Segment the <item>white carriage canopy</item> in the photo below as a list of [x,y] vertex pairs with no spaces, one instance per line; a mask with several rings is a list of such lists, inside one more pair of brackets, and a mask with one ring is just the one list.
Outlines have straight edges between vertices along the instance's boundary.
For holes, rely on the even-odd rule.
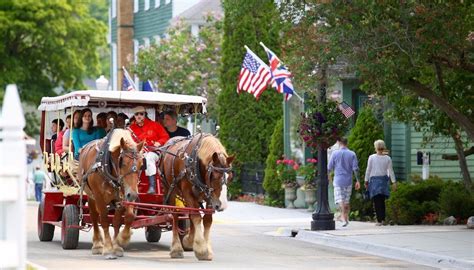
[[127,91],[112,91],[90,90],[76,91],[63,95],[55,97],[43,97],[37,110],[44,111],[56,111],[74,107],[91,107],[102,108],[127,107],[131,108],[140,105],[148,108],[153,107],[159,112],[167,110],[174,110],[179,114],[184,115],[198,113],[207,114],[206,107],[207,99],[203,97],[197,96],[173,94],[157,92]]

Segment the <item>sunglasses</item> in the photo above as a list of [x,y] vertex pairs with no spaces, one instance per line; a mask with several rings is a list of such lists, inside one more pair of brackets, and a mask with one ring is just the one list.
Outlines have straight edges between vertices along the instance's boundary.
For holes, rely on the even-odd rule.
[[143,115],[146,113],[142,112],[138,112],[133,115],[137,116],[139,115]]

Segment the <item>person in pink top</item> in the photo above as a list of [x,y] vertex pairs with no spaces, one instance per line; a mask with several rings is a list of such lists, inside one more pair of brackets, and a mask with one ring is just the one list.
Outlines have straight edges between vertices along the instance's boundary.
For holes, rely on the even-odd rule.
[[59,132],[54,146],[55,152],[56,153],[60,156],[62,156],[64,152],[63,147],[63,142],[64,134],[70,127],[71,121],[71,117],[69,114],[66,118],[66,128]]

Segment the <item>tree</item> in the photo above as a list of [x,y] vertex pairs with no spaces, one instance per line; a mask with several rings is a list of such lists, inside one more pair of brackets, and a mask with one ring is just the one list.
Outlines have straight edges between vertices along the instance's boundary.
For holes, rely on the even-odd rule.
[[269,152],[268,148],[274,128],[282,113],[281,103],[283,99],[282,95],[271,89],[266,89],[257,102],[252,95],[246,93],[236,94],[237,82],[245,51],[244,45],[248,46],[265,61],[266,57],[258,42],[262,42],[278,54],[279,50],[278,42],[280,25],[279,15],[272,0],[252,1],[224,0],[223,7],[225,12],[224,25],[224,36],[222,48],[222,64],[220,74],[220,84],[222,90],[218,98],[219,110],[218,117],[220,128],[220,136],[224,144],[230,153],[236,153],[237,162],[255,162],[264,163]]
[[269,148],[269,153],[266,160],[265,173],[263,184],[263,188],[265,189],[265,198],[266,204],[273,206],[284,206],[284,191],[282,188],[282,183],[281,179],[277,176],[276,171],[276,161],[282,158],[283,152],[283,119],[279,119],[275,127],[271,138],[271,142]]
[[15,83],[19,86],[21,100],[31,103],[38,103],[41,97],[56,94],[52,89],[61,88],[66,91],[74,88],[78,89],[83,88],[82,80],[87,76],[97,76],[99,69],[99,56],[96,49],[105,45],[106,26],[89,15],[88,5],[84,2],[52,1],[41,1],[29,0],[21,1],[7,0],[0,3],[0,59],[0,97],[7,84]]
[[147,49],[140,50],[137,63],[133,69],[141,79],[154,81],[158,82],[158,87],[161,91],[182,94],[200,95],[206,97],[208,100],[209,113],[215,117],[216,105],[216,98],[220,92],[219,81],[219,68],[221,56],[222,26],[222,22],[220,18],[213,17],[212,14],[206,16],[207,24],[200,28],[199,37],[196,37],[191,34],[190,26],[180,19],[171,27],[167,31],[167,38],[161,40],[159,45],[154,45]]
[[[474,79],[474,35],[472,31],[474,24],[474,4],[470,2],[422,3],[411,1],[400,3],[370,3],[354,1],[313,1],[305,1],[306,8],[290,12],[297,23],[295,28],[306,33],[299,39],[289,44],[302,47],[301,52],[314,51],[313,55],[300,59],[301,62],[308,62],[310,66],[320,62],[327,62],[333,65],[343,62],[348,63],[346,72],[354,72],[363,83],[362,90],[370,94],[386,97],[393,106],[392,115],[398,120],[411,124],[418,129],[425,127],[427,138],[439,135],[447,135],[453,139],[466,186],[470,186],[470,178],[465,159],[465,152],[463,148],[466,144],[462,135],[465,132],[470,140],[474,141],[474,97],[471,90]],[[300,63],[300,67],[309,66]],[[303,16],[297,17],[299,11]],[[312,75],[307,72],[306,76]]]

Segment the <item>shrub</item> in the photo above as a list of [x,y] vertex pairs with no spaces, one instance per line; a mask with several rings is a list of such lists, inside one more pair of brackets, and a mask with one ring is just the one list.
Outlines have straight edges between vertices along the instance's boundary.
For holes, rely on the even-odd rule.
[[283,154],[283,119],[280,119],[277,123],[274,129],[271,140],[269,148],[269,153],[266,160],[265,174],[263,183],[263,187],[265,191],[265,204],[272,206],[284,206],[284,191],[281,187],[282,183],[281,179],[277,176],[276,171],[276,162]]
[[391,193],[391,197],[386,201],[387,218],[398,224],[406,225],[409,224],[421,224],[425,216],[431,213],[438,213],[440,208],[439,203],[438,203],[440,194],[445,185],[442,180],[431,178],[427,180],[419,183],[399,183],[398,186],[397,191]]
[[450,181],[446,182],[445,186],[441,192],[439,198],[439,202],[441,213],[444,217],[453,216],[459,220],[464,220],[468,218],[474,214],[474,193],[467,190],[463,184],[459,182],[454,182]]

